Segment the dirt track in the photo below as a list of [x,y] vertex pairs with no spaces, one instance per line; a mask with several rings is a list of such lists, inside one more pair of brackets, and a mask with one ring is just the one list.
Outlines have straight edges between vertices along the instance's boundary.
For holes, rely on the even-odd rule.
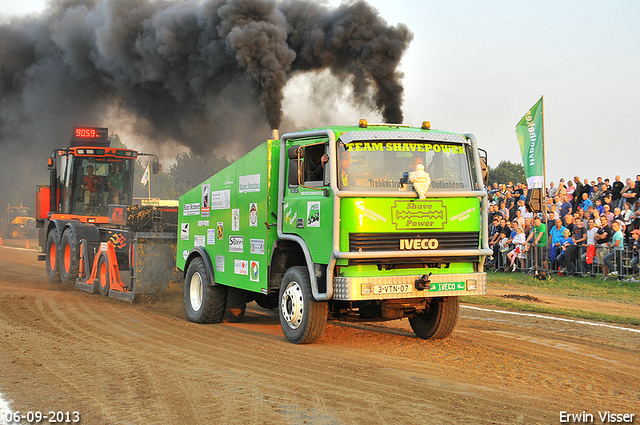
[[285,342],[276,314],[251,305],[244,323],[202,326],[186,322],[179,286],[167,293],[131,304],[48,284],[42,263],[35,263],[35,252],[0,247],[0,391],[16,411],[79,411],[84,424],[211,424],[224,423],[397,424],[453,423],[466,424],[559,423],[559,411],[592,413],[599,424],[598,411],[636,414],[635,422],[640,424],[640,332],[495,313],[464,308],[454,335],[442,341],[423,341],[413,336],[406,321],[374,326],[330,323],[319,343],[299,347]]

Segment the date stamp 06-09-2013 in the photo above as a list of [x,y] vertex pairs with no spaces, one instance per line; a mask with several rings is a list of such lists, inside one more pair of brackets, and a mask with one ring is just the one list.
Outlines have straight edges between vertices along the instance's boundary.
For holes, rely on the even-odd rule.
[[80,423],[81,419],[81,414],[76,411],[33,411],[23,412],[15,411],[15,412],[7,410],[8,411],[0,411],[0,425],[23,424],[69,424]]

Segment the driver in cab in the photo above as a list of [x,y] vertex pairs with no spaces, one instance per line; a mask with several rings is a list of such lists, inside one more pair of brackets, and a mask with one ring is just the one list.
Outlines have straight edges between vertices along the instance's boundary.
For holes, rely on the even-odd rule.
[[86,167],[86,175],[83,176],[83,182],[82,187],[84,190],[84,203],[87,207],[90,203],[95,204],[98,200],[98,188],[102,183],[101,177],[94,175],[94,166],[90,165]]

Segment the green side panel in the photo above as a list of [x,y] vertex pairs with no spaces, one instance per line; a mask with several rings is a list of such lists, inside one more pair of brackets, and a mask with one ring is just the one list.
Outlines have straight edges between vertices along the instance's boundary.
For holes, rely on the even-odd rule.
[[176,265],[183,271],[189,253],[197,246],[204,247],[210,256],[217,283],[257,292],[266,292],[268,281],[268,262],[273,244],[277,236],[276,225],[269,228],[264,223],[275,223],[275,217],[270,213],[276,213],[279,160],[279,141],[268,140],[237,161],[180,197],[179,224]]
[[443,232],[461,232],[480,231],[480,200],[476,198],[411,199],[377,198],[342,198],[341,203],[341,234],[347,233],[384,233]]

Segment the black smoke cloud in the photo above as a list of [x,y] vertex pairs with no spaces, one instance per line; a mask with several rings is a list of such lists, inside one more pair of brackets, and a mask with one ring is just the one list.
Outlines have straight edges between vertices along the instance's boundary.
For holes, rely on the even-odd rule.
[[[58,0],[50,3],[46,11],[38,15],[6,18],[0,24],[0,147],[3,153],[0,163],[5,170],[32,163],[35,155],[46,155],[50,150],[65,145],[73,125],[110,125],[104,120],[107,115],[125,118],[139,137],[159,143],[173,141],[199,152],[209,149],[219,149],[256,127],[279,128],[282,121],[283,90],[289,79],[298,74],[328,70],[337,78],[352,87],[352,101],[379,111],[386,122],[402,123],[403,90],[398,65],[413,36],[405,25],[390,26],[367,2],[358,1],[335,7],[307,0],[230,0],[184,1],[112,0]],[[5,171],[0,170],[0,196],[7,179]],[[258,141],[267,136],[263,133],[250,142]]]

